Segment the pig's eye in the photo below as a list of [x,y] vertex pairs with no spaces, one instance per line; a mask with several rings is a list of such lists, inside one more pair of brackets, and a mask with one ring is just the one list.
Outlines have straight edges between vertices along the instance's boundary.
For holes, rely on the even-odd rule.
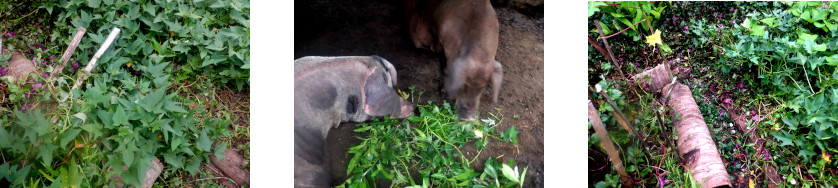
[[359,105],[359,97],[355,95],[350,95],[347,100],[346,107],[345,111],[346,111],[347,114],[355,114],[356,110],[357,112],[357,108]]

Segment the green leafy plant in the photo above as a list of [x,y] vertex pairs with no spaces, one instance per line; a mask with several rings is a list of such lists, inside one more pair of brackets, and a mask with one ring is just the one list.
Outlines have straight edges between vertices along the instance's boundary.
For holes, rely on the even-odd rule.
[[[245,0],[229,1],[218,0],[210,1],[172,1],[158,0],[126,1],[100,0],[93,1],[73,0],[71,1],[50,1],[40,7],[57,17],[56,27],[51,36],[52,40],[70,38],[78,27],[88,28],[90,40],[82,40],[75,55],[80,62],[86,62],[98,46],[105,38],[110,30],[115,27],[123,29],[116,41],[112,52],[115,56],[128,58],[128,62],[117,62],[134,71],[169,61],[169,64],[154,69],[175,68],[174,80],[179,81],[194,78],[200,75],[207,75],[214,83],[222,85],[232,83],[240,90],[249,85],[249,25],[249,2]],[[99,60],[104,64],[109,63]]]
[[[52,46],[69,43],[71,34],[79,27],[87,28],[88,32],[64,70],[74,73],[79,65],[74,60],[85,64],[114,26],[123,29],[114,44],[99,60],[98,64],[81,89],[69,89],[76,78],[74,74],[42,75],[30,75],[28,79],[6,80],[0,84],[8,96],[1,101],[3,114],[0,118],[0,156],[6,163],[0,164],[0,178],[14,186],[37,187],[55,186],[68,187],[103,187],[119,182],[132,186],[139,186],[152,159],[156,158],[166,164],[163,176],[170,177],[182,174],[197,174],[201,163],[209,162],[209,156],[221,157],[230,143],[232,132],[227,129],[231,124],[229,116],[216,116],[223,113],[210,112],[208,103],[183,94],[193,92],[187,82],[209,83],[195,88],[207,93],[217,88],[211,84],[234,84],[239,90],[247,88],[249,71],[249,1],[204,1],[190,2],[150,1],[38,1],[40,9],[35,10],[51,15],[54,22],[49,22],[52,34],[32,38],[50,39]],[[33,61],[37,63],[36,71],[52,72],[61,53],[56,48],[31,50]],[[47,84],[46,78],[55,78],[55,85]]]
[[[647,2],[627,1],[625,2],[614,2],[608,6],[594,2],[589,2],[589,9],[588,13],[590,18],[597,10],[611,16],[609,20],[601,20],[600,25],[605,35],[609,35],[630,27],[632,27],[623,33],[624,35],[630,37],[635,41],[639,41],[641,39],[638,33],[647,30],[649,27],[654,28],[658,28],[658,24],[657,20],[666,7],[661,3]],[[644,23],[636,26],[634,25],[644,20],[645,18],[651,25]],[[597,29],[593,29],[589,32],[598,33]],[[646,33],[646,35],[650,35],[653,33]],[[599,7],[595,9],[590,7]]]
[[[401,121],[385,118],[366,123],[356,124],[355,132],[366,133],[360,144],[352,146],[348,151],[354,157],[349,161],[347,173],[348,178],[342,186],[355,187],[374,187],[377,180],[390,180],[392,185],[411,185],[408,187],[425,187],[436,186],[451,187],[468,186],[491,187],[522,187],[527,168],[522,173],[512,161],[501,165],[494,159],[487,160],[482,173],[476,171],[470,167],[492,139],[502,141],[517,143],[517,130],[512,126],[504,132],[495,133],[495,129],[504,121],[499,108],[497,114],[490,113],[494,118],[482,119],[482,124],[477,122],[458,122],[455,110],[446,102],[439,106],[429,102],[418,106],[418,116],[411,116]],[[467,144],[474,144],[478,153],[472,157],[460,150]],[[415,180],[411,177],[420,177],[421,182]]]

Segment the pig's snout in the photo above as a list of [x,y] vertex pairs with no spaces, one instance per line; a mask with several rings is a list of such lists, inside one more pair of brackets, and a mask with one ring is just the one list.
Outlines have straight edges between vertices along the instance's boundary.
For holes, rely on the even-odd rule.
[[466,102],[463,100],[458,100],[457,103],[458,113],[459,111],[458,117],[460,121],[472,121],[476,120],[476,117],[478,109],[477,110],[478,104],[475,103],[477,102],[470,101]]
[[395,117],[391,115],[391,118],[397,118],[401,119],[406,118],[412,115],[415,107],[411,103],[406,101],[406,100],[400,98],[400,102],[399,100],[400,106],[400,111],[397,117]]

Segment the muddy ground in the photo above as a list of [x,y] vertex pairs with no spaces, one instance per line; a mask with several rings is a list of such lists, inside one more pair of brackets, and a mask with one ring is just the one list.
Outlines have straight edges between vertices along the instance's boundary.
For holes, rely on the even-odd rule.
[[[421,101],[431,100],[439,105],[444,98],[441,89],[442,72],[444,64],[440,63],[441,55],[414,48],[409,38],[401,2],[381,0],[354,0],[344,1],[312,0],[314,1],[295,1],[295,30],[294,53],[295,59],[306,56],[357,56],[378,55],[392,62],[398,71],[398,89],[408,92],[408,87],[415,86],[417,91],[424,91]],[[495,5],[500,24],[499,48],[496,59],[503,64],[504,75],[502,89],[499,95],[498,104],[491,104],[489,89],[484,94],[479,117],[489,117],[488,112],[500,107],[506,118],[497,130],[505,130],[513,125],[521,132],[518,136],[519,148],[509,143],[491,142],[476,163],[472,163],[474,169],[482,171],[483,165],[488,157],[499,157],[500,162],[515,160],[517,164],[528,165],[529,169],[526,177],[527,187],[543,187],[544,168],[543,161],[544,135],[543,90],[544,86],[543,55],[544,24],[543,7],[526,10],[516,10]],[[330,131],[327,140],[333,176],[337,185],[345,180],[346,164],[352,157],[346,154],[350,145],[360,143],[353,131],[355,123],[344,123],[339,127]],[[472,144],[463,153],[476,153]],[[512,117],[518,115],[517,119]]]

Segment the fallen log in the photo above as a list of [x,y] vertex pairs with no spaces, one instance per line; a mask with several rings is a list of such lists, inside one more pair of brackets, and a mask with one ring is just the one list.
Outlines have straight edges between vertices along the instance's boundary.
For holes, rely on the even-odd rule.
[[688,87],[679,83],[674,83],[664,87],[662,91],[669,91],[664,93],[664,98],[669,98],[667,105],[673,109],[669,111],[670,117],[674,123],[678,138],[677,143],[679,153],[682,158],[685,165],[694,179],[704,188],[730,186],[730,179],[720,155],[702,115]]
[[232,148],[229,148],[222,153],[226,156],[223,158],[216,158],[213,154],[209,157],[212,164],[219,169],[228,177],[232,178],[236,184],[241,185],[250,185],[250,174],[248,170],[242,167],[242,164],[244,164],[245,159],[240,155]]
[[672,81],[672,77],[668,67],[665,63],[663,63],[655,67],[633,76],[631,79],[637,81],[641,89],[647,92],[653,92],[661,89],[667,85]]
[[13,53],[9,61],[8,71],[7,75],[9,75],[13,77],[17,80],[23,79],[31,72],[36,68],[34,63],[26,58],[20,53],[16,51],[12,52],[7,51],[3,53]]

